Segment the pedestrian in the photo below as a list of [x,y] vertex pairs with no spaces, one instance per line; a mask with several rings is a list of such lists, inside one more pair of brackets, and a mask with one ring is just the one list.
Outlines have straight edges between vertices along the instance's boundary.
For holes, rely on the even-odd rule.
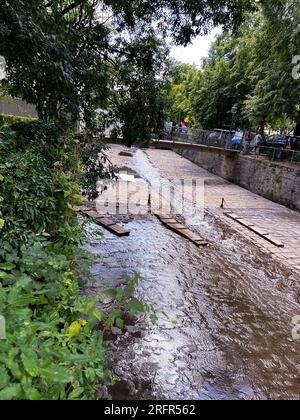
[[258,131],[254,139],[254,147],[255,153],[256,155],[260,155],[260,147],[263,143],[263,133]]
[[171,140],[173,140],[175,135],[176,129],[176,122],[174,121],[172,122],[171,135]]

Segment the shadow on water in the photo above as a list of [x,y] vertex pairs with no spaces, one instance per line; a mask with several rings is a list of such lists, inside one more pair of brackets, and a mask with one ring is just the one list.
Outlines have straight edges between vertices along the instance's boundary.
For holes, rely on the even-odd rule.
[[[158,324],[154,326],[143,316],[135,325],[127,326],[127,332],[110,341],[110,364],[113,372],[122,379],[109,391],[114,399],[267,399],[300,399],[300,361],[299,354],[300,342],[292,339],[292,318],[300,313],[296,297],[298,285],[296,281],[270,258],[248,243],[231,233],[224,235],[225,229],[208,216],[199,226],[198,231],[210,242],[209,247],[199,249],[186,240],[167,230],[156,220],[133,220],[128,225],[131,235],[125,238],[118,238],[105,231],[104,237],[87,243],[85,248],[95,255],[107,256],[106,262],[96,263],[92,270],[100,286],[117,281],[128,274],[141,273],[142,279],[135,294],[146,302],[155,306],[159,313],[167,312],[171,320],[178,320],[175,326],[161,315]],[[136,152],[135,169],[147,180],[159,176],[158,170],[150,165],[144,152]],[[90,230],[100,229],[91,223]]]

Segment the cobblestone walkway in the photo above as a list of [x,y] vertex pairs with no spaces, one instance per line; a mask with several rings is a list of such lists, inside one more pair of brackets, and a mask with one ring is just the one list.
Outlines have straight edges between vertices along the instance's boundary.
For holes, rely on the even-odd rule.
[[[282,263],[293,272],[300,274],[300,214],[285,207],[266,199],[210,173],[186,159],[171,151],[163,150],[149,149],[146,153],[153,164],[160,169],[161,174],[172,180],[179,179],[203,179],[205,182],[205,209],[207,210],[217,218],[259,247],[263,252],[267,252]],[[227,217],[224,213],[229,211],[233,211],[238,215],[244,217],[258,227],[261,228],[284,243],[285,247],[281,249],[273,245],[241,225]],[[119,156],[118,153],[122,150],[122,146],[113,145],[108,154],[116,165],[131,165],[132,159]],[[221,208],[221,204],[224,197],[225,202],[224,209]]]

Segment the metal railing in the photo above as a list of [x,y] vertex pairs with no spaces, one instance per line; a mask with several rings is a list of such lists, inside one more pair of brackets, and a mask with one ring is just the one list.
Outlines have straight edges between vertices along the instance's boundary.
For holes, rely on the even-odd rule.
[[300,163],[300,151],[272,147],[264,146],[260,146],[258,150],[259,151],[259,155],[264,155],[268,157],[270,161],[279,161],[284,162],[282,161],[298,164]]
[[212,147],[216,147],[225,149],[229,149],[242,150],[242,141],[240,145],[232,145],[232,140],[235,134],[236,133],[223,130],[217,131],[212,131],[197,129],[191,129],[187,131],[183,130],[179,128],[176,128],[172,130],[165,130],[159,137],[164,140],[184,142],[203,145]]
[[[187,131],[176,127],[175,129],[166,130],[158,137],[162,140],[167,140],[175,142],[185,142],[191,144],[195,144],[204,145],[210,147],[216,147],[229,150],[238,150],[242,151],[245,147],[245,137],[247,136],[249,141],[248,133],[245,133],[244,139],[239,142],[232,142],[235,135],[236,134],[227,130],[212,131],[197,129],[190,129]],[[256,155],[265,156],[271,161],[290,162],[296,164],[300,164],[300,151],[286,149],[279,147],[263,146],[259,146],[252,149],[251,153]]]

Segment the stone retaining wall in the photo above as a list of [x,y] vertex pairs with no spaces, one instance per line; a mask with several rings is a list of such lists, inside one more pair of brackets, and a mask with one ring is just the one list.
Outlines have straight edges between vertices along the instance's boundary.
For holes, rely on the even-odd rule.
[[273,201],[295,209],[300,210],[300,165],[289,166],[279,163],[257,158],[253,156],[243,156],[237,151],[227,150],[200,145],[160,141],[154,143],[154,147],[171,149],[193,162],[212,173]]

